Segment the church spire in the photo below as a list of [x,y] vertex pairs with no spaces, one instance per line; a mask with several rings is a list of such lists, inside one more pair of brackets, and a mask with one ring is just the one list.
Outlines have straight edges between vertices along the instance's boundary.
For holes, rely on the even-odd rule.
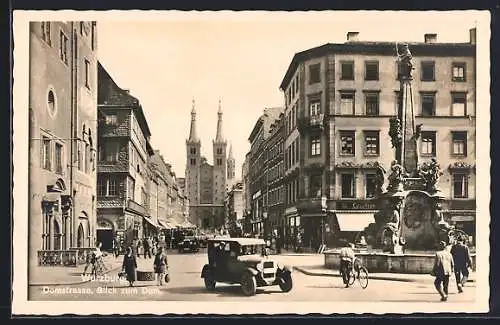
[[228,160],[233,159],[234,159],[232,149],[232,143],[230,143],[229,148]]
[[197,136],[196,127],[196,114],[195,105],[195,101],[194,97],[192,101],[191,120],[191,124],[189,137],[188,141],[193,142],[198,142],[199,140]]
[[219,97],[218,114],[217,129],[215,141],[218,142],[223,142],[224,140],[222,133],[222,115],[221,100]]

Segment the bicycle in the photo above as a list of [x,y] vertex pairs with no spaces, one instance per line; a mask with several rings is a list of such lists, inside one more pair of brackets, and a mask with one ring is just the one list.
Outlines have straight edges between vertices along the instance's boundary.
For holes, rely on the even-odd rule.
[[95,276],[100,276],[104,275],[104,273],[108,271],[102,259],[103,258],[96,258],[94,266],[93,272]]
[[352,267],[352,263],[348,266],[349,272],[347,275],[348,287],[352,286],[357,279],[359,281],[358,282],[363,289],[366,289],[368,285],[368,280],[369,276],[368,269],[364,266],[362,265],[361,261],[357,258],[355,258],[354,263],[354,267]]

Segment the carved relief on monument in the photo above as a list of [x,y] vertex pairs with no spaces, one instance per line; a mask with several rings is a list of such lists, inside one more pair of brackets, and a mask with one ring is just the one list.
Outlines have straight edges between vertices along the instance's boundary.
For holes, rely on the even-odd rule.
[[408,194],[404,201],[404,205],[402,215],[402,235],[405,239],[408,248],[418,247],[419,249],[432,248],[434,244],[436,236],[437,236],[432,219],[433,215],[433,207],[431,198],[421,192],[416,191]]

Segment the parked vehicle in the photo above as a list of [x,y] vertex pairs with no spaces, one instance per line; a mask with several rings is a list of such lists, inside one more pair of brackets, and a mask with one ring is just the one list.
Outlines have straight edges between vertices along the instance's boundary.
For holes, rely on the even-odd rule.
[[185,236],[183,240],[182,241],[178,243],[177,247],[179,253],[188,252],[198,252],[200,247],[198,239],[194,236]]
[[206,289],[210,291],[214,290],[217,282],[232,284],[240,284],[245,295],[250,296],[255,295],[258,287],[272,286],[278,285],[283,292],[287,292],[291,291],[293,284],[291,275],[292,271],[290,267],[280,265],[269,256],[267,255],[266,244],[263,239],[249,238],[216,238],[208,240],[207,255],[208,253],[208,263],[203,267],[201,276],[204,280]]

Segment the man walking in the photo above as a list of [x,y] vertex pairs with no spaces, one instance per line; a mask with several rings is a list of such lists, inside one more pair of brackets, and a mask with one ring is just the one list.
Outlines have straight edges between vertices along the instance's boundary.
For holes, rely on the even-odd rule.
[[463,287],[467,281],[469,274],[468,268],[472,267],[472,262],[469,249],[464,243],[464,239],[460,237],[455,245],[452,246],[451,251],[455,267],[455,275],[458,292],[461,293],[463,292]]
[[433,269],[433,274],[435,278],[434,284],[436,289],[441,296],[441,301],[447,301],[448,295],[449,276],[453,273],[454,267],[453,257],[451,255],[446,249],[446,244],[443,240],[439,244],[439,249],[436,253],[435,258]]

